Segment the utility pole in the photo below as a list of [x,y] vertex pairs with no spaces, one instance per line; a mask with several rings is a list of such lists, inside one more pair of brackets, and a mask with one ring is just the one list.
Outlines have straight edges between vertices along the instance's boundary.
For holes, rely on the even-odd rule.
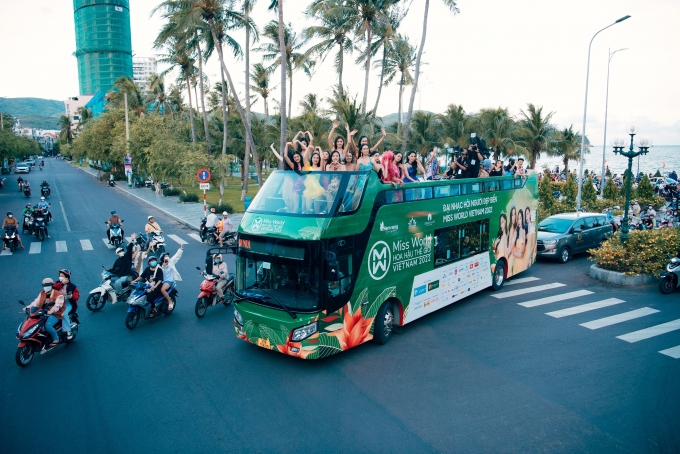
[[[125,111],[126,136],[126,149],[127,155],[125,161],[124,170],[125,168],[128,178],[128,187],[132,187],[132,180],[131,182],[132,175],[131,160],[129,148],[129,127],[128,110],[127,97],[127,93],[124,93]],[[129,166],[130,164],[129,173],[127,166],[129,162]]]

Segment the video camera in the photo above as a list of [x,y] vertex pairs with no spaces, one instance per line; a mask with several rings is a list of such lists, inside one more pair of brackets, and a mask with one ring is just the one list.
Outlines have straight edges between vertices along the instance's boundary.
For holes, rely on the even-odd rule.
[[477,137],[476,133],[471,133],[470,145],[470,149],[474,152],[478,151],[484,159],[488,159],[490,156],[490,151],[486,145],[486,141]]

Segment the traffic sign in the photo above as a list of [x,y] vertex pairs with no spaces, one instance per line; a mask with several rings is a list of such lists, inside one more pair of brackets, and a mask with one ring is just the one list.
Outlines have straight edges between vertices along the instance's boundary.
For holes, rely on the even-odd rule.
[[202,183],[198,186],[200,186],[200,190],[210,190],[210,183]]
[[197,176],[199,180],[203,183],[207,183],[210,179],[211,178],[211,174],[209,170],[205,169],[201,169],[198,173]]

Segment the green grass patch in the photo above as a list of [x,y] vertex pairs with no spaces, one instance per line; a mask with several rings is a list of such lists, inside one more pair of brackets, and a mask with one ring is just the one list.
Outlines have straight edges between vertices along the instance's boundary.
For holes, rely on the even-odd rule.
[[[240,178],[229,178],[227,184],[224,189],[224,194],[222,200],[222,204],[228,204],[232,206],[235,213],[241,213],[245,211],[244,202],[240,202],[241,194],[241,183]],[[214,206],[218,205],[219,197],[219,181],[217,184],[213,184],[212,189],[206,192],[207,203]],[[188,194],[197,194],[199,203],[203,203],[203,192],[198,186],[194,187],[184,185],[184,188]],[[259,188],[256,184],[256,180],[250,180],[247,195],[252,199],[256,195]]]

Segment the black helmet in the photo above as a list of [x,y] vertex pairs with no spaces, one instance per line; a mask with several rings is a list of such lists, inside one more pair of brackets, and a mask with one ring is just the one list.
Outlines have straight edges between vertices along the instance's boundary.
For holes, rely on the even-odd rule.
[[8,213],[7,211],[7,216],[13,215],[11,211],[9,211]]

